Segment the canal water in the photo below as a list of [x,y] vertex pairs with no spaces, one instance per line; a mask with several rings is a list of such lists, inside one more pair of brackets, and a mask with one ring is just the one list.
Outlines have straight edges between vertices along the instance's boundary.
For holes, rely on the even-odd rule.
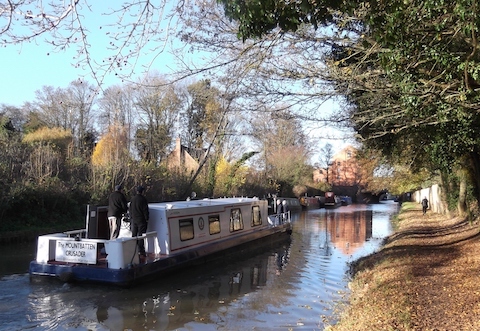
[[3,247],[0,262],[0,330],[229,330],[323,330],[329,323],[335,323],[335,311],[339,302],[346,300],[348,277],[347,272],[349,263],[378,249],[383,238],[391,233],[390,218],[399,211],[396,203],[389,201],[373,205],[350,205],[331,210],[320,209],[305,211],[294,216],[292,239],[266,251],[259,251],[242,259],[225,261],[221,264],[211,264],[181,271],[158,280],[127,289],[101,285],[65,284],[55,281],[31,282],[27,273],[29,261],[33,258],[35,247],[31,245]]

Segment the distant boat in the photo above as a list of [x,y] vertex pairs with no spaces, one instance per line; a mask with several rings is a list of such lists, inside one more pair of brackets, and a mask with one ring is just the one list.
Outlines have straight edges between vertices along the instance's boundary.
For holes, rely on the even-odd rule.
[[320,202],[318,197],[310,197],[304,196],[299,198],[301,206],[305,209],[316,209],[320,208]]
[[286,204],[289,212],[299,212],[302,210],[302,206],[299,199],[298,198],[282,197],[277,197],[269,198],[271,197],[267,198],[268,204],[268,210],[269,215],[278,213],[277,212],[277,207],[280,202],[282,205],[284,200]]
[[346,206],[352,204],[352,198],[349,196],[340,196],[341,205]]
[[[107,215],[107,207],[88,206],[85,229],[38,236],[36,257],[30,264],[29,271],[31,278],[57,278],[66,282],[81,281],[107,283],[123,286],[127,286],[157,278],[174,270],[224,257],[229,253],[238,253],[286,240],[291,235],[290,212],[277,215],[268,215],[267,201],[256,198],[222,198],[149,204],[150,216],[147,233],[142,236],[132,238],[128,222],[123,222],[119,238],[111,240],[107,239],[109,234]],[[143,256],[138,255],[137,240],[144,240],[147,254]]]
[[341,206],[342,203],[339,197],[334,194],[335,193],[330,191],[325,193],[325,200],[324,204],[325,208],[336,208],[340,206]]

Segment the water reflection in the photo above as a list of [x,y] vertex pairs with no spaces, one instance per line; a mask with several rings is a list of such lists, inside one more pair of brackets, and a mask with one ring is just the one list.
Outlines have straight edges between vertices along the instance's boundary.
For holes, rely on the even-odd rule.
[[[287,267],[289,254],[290,242],[268,251],[229,265],[204,268],[196,268],[181,275],[173,275],[152,283],[130,289],[120,289],[111,287],[107,290],[103,286],[71,285],[63,285],[59,290],[49,293],[45,290],[53,290],[52,285],[38,287],[31,297],[31,315],[36,317],[39,326],[48,329],[55,329],[60,325],[65,325],[91,329],[105,328],[111,330],[130,329],[171,330],[198,324],[217,325],[226,323],[219,312],[229,313],[229,307],[265,287]],[[61,312],[53,322],[50,314],[52,311]],[[98,294],[93,296],[93,291]]]
[[360,211],[354,211],[350,213],[343,213],[327,212],[326,217],[326,221],[324,225],[326,231],[329,235],[329,238],[325,240],[330,242],[338,249],[340,249],[343,254],[349,255],[361,248],[366,241],[372,237],[372,220],[373,212],[370,210],[362,210]]
[[396,205],[369,205],[343,207],[333,210],[317,209],[295,215],[292,239],[264,252],[259,252],[236,261],[225,261],[221,264],[191,268],[140,286],[128,289],[95,285],[65,284],[50,281],[30,284],[27,274],[10,275],[1,279],[0,294],[0,329],[19,330],[35,328],[41,330],[202,330],[243,330],[247,329],[264,330],[323,330],[333,311],[336,302],[341,299],[348,280],[346,275],[347,263],[378,248],[383,238],[391,232],[390,218],[397,210]]

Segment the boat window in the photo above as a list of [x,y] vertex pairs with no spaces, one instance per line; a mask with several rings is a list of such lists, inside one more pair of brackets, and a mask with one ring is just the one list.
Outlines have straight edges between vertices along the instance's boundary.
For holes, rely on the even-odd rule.
[[190,219],[183,219],[179,220],[179,224],[180,238],[182,241],[189,240],[194,238],[193,218],[188,218]]
[[251,225],[252,227],[257,226],[262,224],[262,221],[260,207],[258,206],[252,206],[252,214]]
[[238,231],[243,229],[243,220],[241,212],[242,211],[238,208],[236,208],[231,210],[230,225],[230,232]]
[[209,232],[211,235],[215,234],[220,233],[220,224],[219,215],[211,215],[208,217],[209,225]]

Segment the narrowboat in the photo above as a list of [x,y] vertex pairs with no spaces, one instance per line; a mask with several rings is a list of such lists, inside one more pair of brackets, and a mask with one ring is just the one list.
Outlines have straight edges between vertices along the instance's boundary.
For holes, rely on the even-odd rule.
[[342,205],[340,198],[332,192],[326,192],[325,195],[324,207],[327,208],[336,208]]
[[270,215],[279,213],[278,212],[278,208],[279,204],[285,205],[287,206],[287,210],[293,213],[301,212],[302,210],[302,206],[299,199],[298,198],[284,197],[269,197],[267,198],[268,204],[268,214]]
[[341,205],[344,206],[351,205],[352,203],[352,198],[349,196],[340,196]]
[[303,209],[316,209],[320,208],[320,202],[319,197],[312,197],[304,196],[299,198],[300,202],[301,205]]
[[[66,282],[80,281],[106,283],[122,286],[130,286],[148,280],[154,279],[178,269],[219,259],[234,253],[242,254],[248,250],[255,249],[262,245],[272,245],[289,238],[291,233],[290,212],[268,216],[268,201],[256,198],[221,198],[211,199],[155,203],[149,203],[150,218],[146,235],[132,238],[129,222],[122,220],[122,228],[118,238],[110,240],[107,216],[108,207],[87,206],[86,225],[84,229],[38,236],[36,258],[30,264],[29,271],[31,279],[56,278]],[[145,240],[146,256],[138,254],[137,240]]]

